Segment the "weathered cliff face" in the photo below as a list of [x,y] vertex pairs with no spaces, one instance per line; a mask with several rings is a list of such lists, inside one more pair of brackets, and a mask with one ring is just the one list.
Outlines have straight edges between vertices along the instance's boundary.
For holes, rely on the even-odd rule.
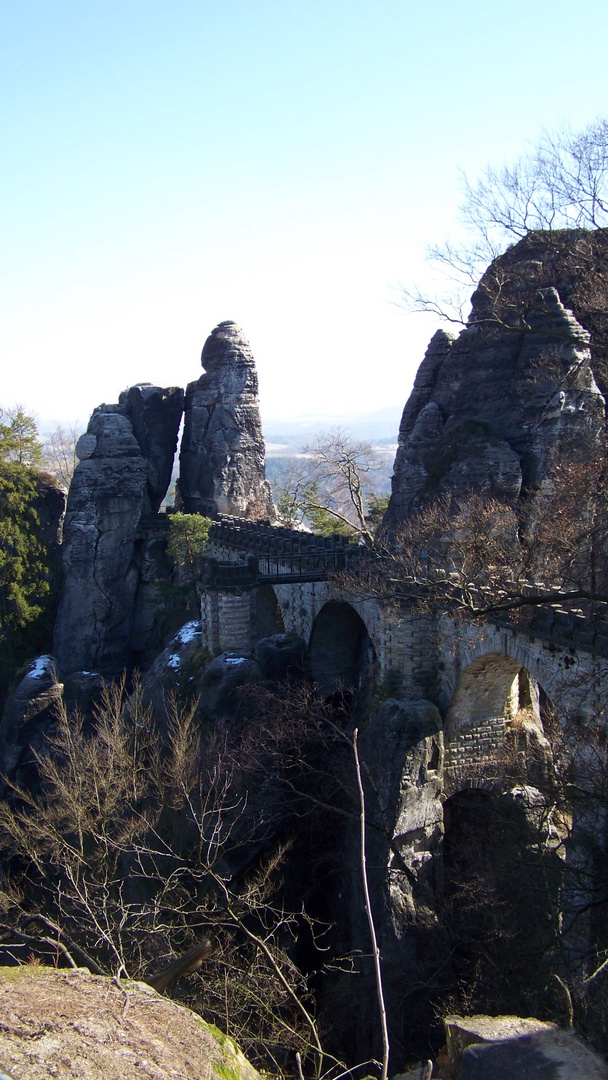
[[144,501],[144,513],[157,513],[169,487],[177,443],[177,435],[184,407],[184,394],[182,389],[173,387],[166,389],[147,384],[138,384],[121,393],[118,403],[126,408],[136,438],[147,465],[147,483]]
[[228,321],[220,323],[209,336],[202,351],[201,362],[205,372],[197,382],[190,383],[187,388],[183,439],[181,448],[179,490],[181,502],[186,512],[213,515],[223,513],[254,519],[275,518],[269,485],[265,479],[265,451],[259,409],[257,372],[249,344],[236,324]]
[[439,330],[431,341],[402,416],[390,505],[384,522],[394,532],[402,518],[440,493],[474,490],[492,495],[513,505],[540,491],[553,462],[574,450],[593,453],[603,440],[605,404],[594,374],[596,366],[604,383],[605,322],[608,305],[608,233],[595,234],[532,234],[491,264],[473,298],[470,322],[457,338]]
[[[436,859],[444,832],[440,799],[441,779],[439,768],[442,747],[441,718],[438,708],[422,698],[388,698],[369,720],[362,737],[361,748],[366,784],[368,866],[376,868],[370,878],[371,902],[383,964],[383,980],[391,1039],[391,1061],[401,1067],[407,1056],[405,1046],[416,1028],[428,1027],[428,998],[412,989],[423,970],[420,928],[433,921]],[[379,1030],[371,1033],[367,1019],[377,1007],[370,967],[362,963],[356,1001],[350,996],[347,1012],[337,1023],[346,1036],[345,1052],[355,1052],[356,1061],[378,1053],[380,1046]],[[343,888],[349,899],[348,916],[351,948],[360,949],[363,957],[369,948],[369,934],[364,915],[365,907],[358,873],[354,872]],[[358,829],[351,829],[346,842],[350,870],[357,866]],[[345,995],[353,994],[347,977],[344,981]]]
[[46,735],[55,718],[56,707],[60,704],[64,687],[57,680],[52,657],[43,654],[27,664],[22,677],[8,698],[0,723],[0,758],[2,778],[0,782],[0,796],[5,799],[7,791],[6,777],[26,789],[35,787],[36,767],[35,755],[44,753]]
[[[154,511],[158,509],[169,482],[179,426],[183,396],[181,389],[165,389],[135,386],[123,394],[118,405],[101,405],[93,414],[86,433],[80,439],[76,450],[81,462],[75,472],[68,499],[63,542],[64,584],[55,627],[54,650],[60,674],[94,670],[105,675],[115,675],[129,664],[132,647],[144,653],[150,632],[149,596],[138,606],[138,590],[158,578],[159,545]],[[131,641],[135,626],[137,641]]]
[[[63,542],[64,584],[55,628],[54,651],[61,676],[92,670],[112,677],[133,663],[146,667],[161,648],[155,611],[156,581],[167,576],[166,551],[167,518],[157,513],[169,485],[184,402],[183,390],[140,384],[123,392],[116,405],[103,405],[96,409],[77,449],[80,461],[70,488]],[[181,504],[188,513],[231,513],[252,518],[274,518],[270,488],[264,477],[265,455],[259,411],[257,377],[250,347],[234,323],[221,323],[203,346],[202,362],[207,372],[188,388],[179,485]]]

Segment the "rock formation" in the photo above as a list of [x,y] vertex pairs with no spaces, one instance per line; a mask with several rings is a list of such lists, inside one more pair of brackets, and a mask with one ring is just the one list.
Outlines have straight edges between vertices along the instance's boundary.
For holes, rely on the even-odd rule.
[[[80,460],[70,488],[63,538],[64,584],[55,627],[54,652],[61,675],[92,669],[106,675],[117,675],[129,662],[132,647],[140,652],[146,649],[146,631],[150,633],[149,596],[137,599],[141,585],[153,586],[163,545],[156,533],[160,526],[154,517],[168,486],[182,409],[183,390],[138,385],[121,395],[120,404],[99,406],[93,413],[86,433],[80,439],[76,450]],[[134,629],[138,630],[136,641],[132,641]]]
[[7,787],[4,778],[8,777],[22,787],[31,790],[35,786],[36,768],[35,754],[43,753],[47,731],[55,719],[55,709],[61,701],[64,687],[57,681],[52,658],[46,654],[28,663],[22,677],[8,698],[0,724],[0,758],[2,778],[0,782],[0,795],[6,797]]
[[513,505],[540,490],[553,460],[570,449],[598,446],[604,427],[604,399],[595,379],[596,366],[604,383],[602,324],[596,295],[608,251],[608,230],[600,230],[593,242],[600,250],[588,251],[588,233],[532,234],[500,257],[489,267],[472,299],[472,312],[467,326],[457,338],[439,330],[430,343],[402,417],[391,499],[385,522],[393,532],[405,515],[444,491],[461,494],[468,490],[485,492]]
[[165,389],[142,382],[122,392],[119,398],[119,404],[126,408],[134,434],[147,464],[147,484],[144,502],[144,513],[157,513],[169,487],[177,443],[177,437],[184,406],[184,394],[180,387]]
[[[207,622],[186,624],[167,647],[154,635],[155,582],[169,571],[164,563],[168,517],[157,513],[170,477],[184,393],[141,384],[121,394],[118,404],[99,406],[78,446],[80,462],[71,488],[64,531],[65,584],[55,632],[56,669],[48,657],[25,673],[0,728],[0,764],[20,779],[46,734],[63,683],[72,697],[93,699],[101,678],[158,653],[143,682],[144,703],[150,705],[161,737],[166,736],[170,698],[198,701],[198,718],[208,733],[233,731],[241,747],[269,736],[259,718],[261,697],[242,693],[247,684],[296,678],[308,669],[346,727],[361,715],[372,901],[382,953],[394,1063],[404,1064],[412,1040],[430,1024],[433,994],[461,977],[447,968],[453,951],[442,896],[452,853],[470,813],[455,784],[482,786],[487,758],[495,789],[508,720],[521,713],[530,725],[541,694],[533,679],[523,678],[522,642],[508,644],[518,657],[493,651],[470,662],[479,641],[440,634],[432,616],[401,611],[395,620],[365,597],[343,596],[337,582],[281,581],[279,595],[258,582],[258,537],[267,527],[251,526],[231,549],[236,561],[228,567],[216,559],[197,583],[215,598]],[[570,448],[593,451],[602,443],[608,368],[602,367],[602,259],[608,252],[604,233],[590,243],[579,233],[529,237],[491,265],[473,299],[472,319],[458,338],[439,331],[430,344],[404,412],[387,525],[394,532],[407,514],[442,492],[482,491],[517,507],[543,492],[553,463]],[[297,842],[286,863],[284,895],[306,901],[334,930],[335,956],[353,954],[358,990],[347,971],[336,971],[318,993],[319,1015],[341,1053],[363,1060],[379,1052],[370,1020],[376,1006],[359,872],[359,814],[344,813],[341,801],[320,828],[302,824],[309,813],[294,802],[261,758],[265,779],[246,773],[247,808],[233,828],[226,872],[235,880],[292,828]],[[188,386],[179,491],[185,512],[257,518],[274,516],[266,478],[254,359],[240,329],[228,321],[213,330],[202,351],[203,376]],[[499,814],[513,816],[515,837],[539,837],[532,786],[501,792]],[[320,749],[311,738],[311,776],[315,779],[320,755],[342,785],[345,763],[329,737]],[[364,693],[377,664],[387,680],[376,685],[376,715]],[[282,535],[275,550],[288,560],[302,548]],[[454,715],[463,685],[471,710]],[[226,570],[227,605],[220,606],[221,571]],[[540,647],[523,654],[536,663],[545,656]],[[356,704],[348,715],[349,690],[358,686]],[[218,631],[222,630],[244,640],[226,643]],[[310,806],[332,808],[314,795]],[[545,651],[555,667],[553,640]],[[572,262],[588,267],[577,278]],[[461,663],[470,669],[461,685]]]
[[67,1076],[79,1078],[102,1076],[108,1080],[124,1080],[135,1076],[154,1080],[161,1077],[192,1077],[209,1080],[219,1077],[247,1080],[259,1080],[259,1075],[233,1040],[189,1010],[162,997],[146,983],[95,976],[82,968],[56,970],[48,966],[0,967],[0,995],[2,1019],[0,1034],[0,1057],[2,1065],[14,1079],[43,1080],[50,1076]]
[[186,394],[185,419],[180,459],[179,494],[184,510],[189,513],[201,513],[212,516],[222,513],[255,519],[275,518],[270,489],[265,477],[265,451],[259,410],[257,373],[249,344],[235,323],[228,321],[219,324],[207,339],[202,352],[201,363],[205,371],[198,381],[189,383]]
[[561,1030],[553,1023],[540,1021],[532,1017],[501,1016],[497,1017],[480,1015],[465,1017],[451,1015],[444,1018],[450,1072],[464,1080],[499,1080],[525,1076],[527,1080],[542,1080],[549,1077],[572,1080],[608,1080],[608,1067],[605,1061],[572,1030]]
[[[168,575],[165,553],[168,519],[158,512],[169,485],[184,402],[183,390],[141,383],[121,393],[118,404],[98,406],[76,448],[80,461],[70,488],[63,541],[64,582],[55,630],[54,652],[61,677],[91,670],[112,677],[134,663],[146,667],[161,648],[155,611],[158,579]],[[249,345],[236,325],[229,322],[218,325],[205,344],[201,360],[207,372],[188,387],[179,486],[181,504],[187,513],[231,513],[255,519],[275,517],[270,488],[265,478],[265,452],[259,412],[257,377]]]

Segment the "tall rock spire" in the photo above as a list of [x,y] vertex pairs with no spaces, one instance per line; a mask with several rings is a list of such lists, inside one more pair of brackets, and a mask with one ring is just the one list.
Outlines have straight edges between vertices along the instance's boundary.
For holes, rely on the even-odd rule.
[[275,518],[270,488],[265,478],[265,450],[259,408],[257,373],[250,346],[239,327],[234,322],[224,321],[215,328],[205,343],[201,358],[204,374],[187,387],[184,428],[180,458],[179,496],[185,512],[213,515],[223,513],[254,519]]
[[591,461],[604,446],[605,404],[600,388],[607,387],[605,269],[608,252],[608,228],[587,234],[583,230],[531,234],[490,264],[473,297],[470,321],[457,338],[438,330],[431,341],[403,414],[389,506],[383,524],[393,534],[407,516],[439,495],[482,492],[514,507],[530,504],[544,491],[554,463],[575,452]]
[[122,393],[118,404],[104,404],[95,409],[85,434],[80,438],[76,450],[80,462],[74,474],[69,493],[63,532],[64,583],[54,631],[54,651],[61,677],[77,672],[95,672],[112,677],[136,660],[140,663],[148,648],[158,647],[154,608],[156,598],[155,579],[162,576],[162,540],[157,537],[158,519],[166,523],[165,516],[156,514],[169,484],[183,406],[183,390],[142,384]]

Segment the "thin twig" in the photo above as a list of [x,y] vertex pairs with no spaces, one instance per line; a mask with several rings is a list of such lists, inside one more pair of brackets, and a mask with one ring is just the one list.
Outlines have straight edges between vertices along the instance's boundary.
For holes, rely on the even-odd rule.
[[[573,1029],[573,1007],[572,996],[569,988],[562,978],[558,974],[554,973],[554,977],[564,992],[566,997],[568,1014],[568,1028]],[[588,978],[586,982],[590,981]]]
[[383,990],[380,953],[377,942],[368,884],[365,831],[366,833],[365,812],[365,800],[358,749],[358,727],[353,733],[353,749],[360,803],[360,836],[361,870],[366,912],[370,933],[374,963],[377,996],[379,1008],[382,1035],[383,1053],[381,1080],[387,1080],[390,1048],[388,1034],[385,1003]]

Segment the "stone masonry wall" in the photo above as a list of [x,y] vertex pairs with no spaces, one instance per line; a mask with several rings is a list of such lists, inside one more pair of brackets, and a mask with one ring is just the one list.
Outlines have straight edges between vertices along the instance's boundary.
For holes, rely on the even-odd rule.
[[202,646],[214,654],[229,651],[247,655],[252,651],[254,644],[252,640],[252,590],[240,592],[224,592],[213,590],[204,593],[201,604]]
[[460,729],[454,740],[447,742],[445,747],[444,768],[448,773],[452,785],[456,781],[458,773],[496,765],[500,762],[503,750],[506,727],[504,716],[487,719],[469,727]]
[[438,673],[437,702],[442,712],[446,713],[461,675],[479,657],[493,655],[508,657],[529,671],[546,693],[558,711],[578,716],[582,721],[596,719],[603,711],[608,691],[608,661],[585,651],[543,639],[520,629],[489,624],[476,625],[455,620],[445,616],[438,621]]

